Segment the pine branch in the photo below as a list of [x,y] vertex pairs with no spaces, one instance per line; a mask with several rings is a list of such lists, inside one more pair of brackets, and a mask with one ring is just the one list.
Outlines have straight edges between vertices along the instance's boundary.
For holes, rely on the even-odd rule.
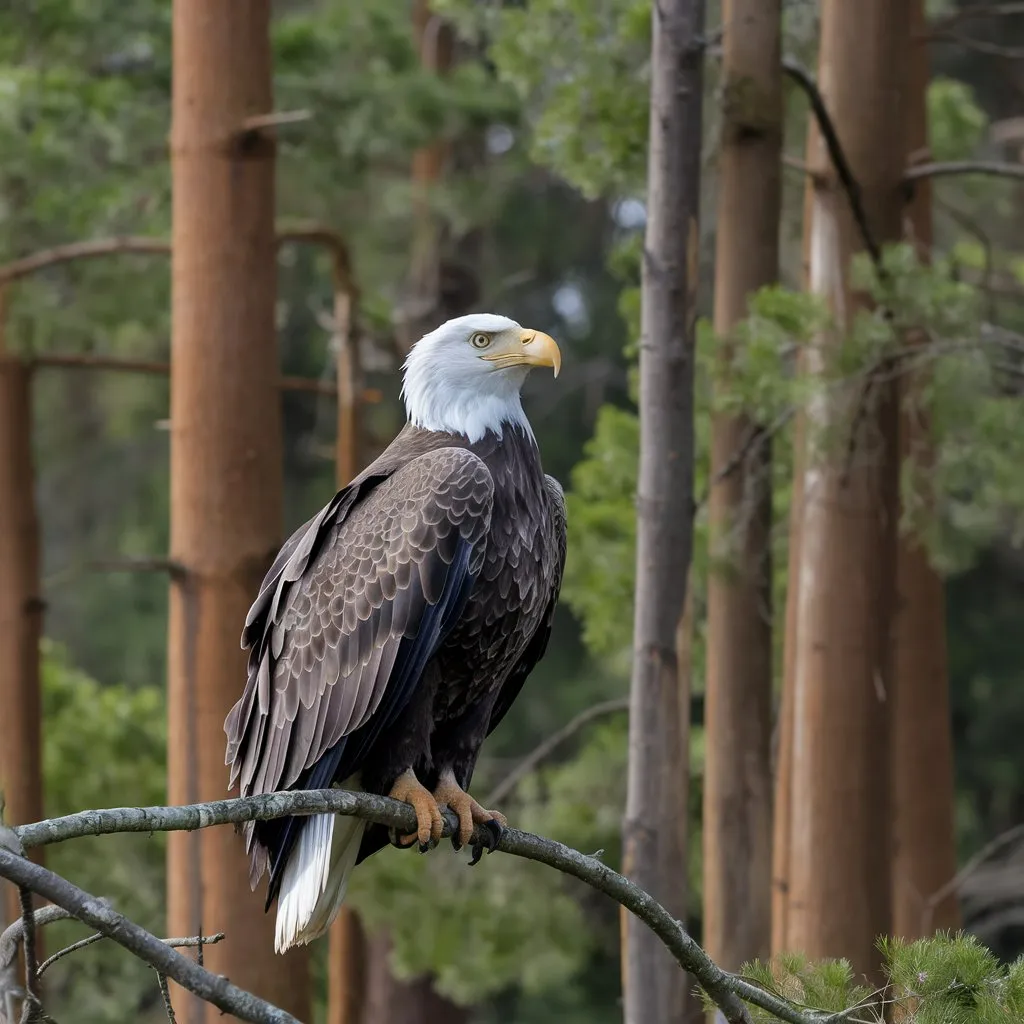
[[[684,970],[692,975],[731,1024],[752,1024],[746,1001],[791,1024],[839,1024],[848,1014],[799,1010],[786,1000],[718,967],[683,927],[653,897],[597,859],[552,840],[507,827],[496,848],[502,852],[544,864],[580,880],[615,900],[650,927]],[[415,813],[409,805],[376,795],[335,790],[293,791],[179,806],[92,810],[21,826],[14,829],[25,849],[82,837],[126,832],[189,831],[219,825],[268,820],[285,816],[330,813],[352,816],[410,832],[415,830]],[[194,993],[237,1016],[250,1021],[294,1022],[294,1018],[219,979],[165,946],[159,940],[62,879],[20,857],[0,850],[0,876],[24,884],[110,937]],[[453,814],[445,815],[444,836],[450,836],[457,825]],[[488,833],[478,828],[472,842],[489,842]]]

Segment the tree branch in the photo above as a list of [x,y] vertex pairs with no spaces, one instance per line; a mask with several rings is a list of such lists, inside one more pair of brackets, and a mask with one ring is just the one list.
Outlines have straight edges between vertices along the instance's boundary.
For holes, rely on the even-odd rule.
[[227,1013],[254,1024],[301,1024],[294,1017],[232,984],[225,978],[213,974],[169,947],[160,940],[107,905],[54,873],[4,848],[0,848],[0,877],[43,896],[75,917],[110,938],[161,973],[171,978],[196,995]]
[[[63,368],[137,373],[161,376],[170,376],[170,362],[126,358],[92,353],[35,353],[25,360],[31,367],[50,368]],[[281,376],[277,382],[281,391],[310,393],[332,396],[336,395],[337,389],[334,383],[320,379],[292,376]],[[361,391],[360,401],[370,404],[382,401],[382,393],[379,389],[368,388]]]
[[595,719],[621,711],[626,711],[629,707],[629,697],[624,697],[607,700],[582,711],[560,729],[545,739],[520,761],[491,792],[483,803],[488,806],[498,804],[513,791],[522,779],[533,771],[564,742]]
[[[189,831],[218,825],[267,820],[286,816],[331,813],[353,816],[411,832],[416,828],[415,811],[408,805],[379,795],[335,790],[290,791],[183,806],[91,810],[14,828],[25,849],[81,837],[126,832]],[[744,1000],[792,1024],[839,1024],[847,1015],[798,1010],[786,1000],[718,967],[683,927],[653,897],[597,859],[549,839],[507,827],[496,848],[505,853],[542,863],[580,880],[608,896],[642,920],[658,936],[682,968],[693,976],[731,1024],[751,1024]],[[179,961],[200,972],[200,968],[83,893],[86,903],[74,902],[73,914],[135,952],[137,948],[125,940],[127,925],[145,953],[136,954],[195,993],[223,1008],[225,982],[203,971],[199,976],[184,970]],[[0,876],[27,882],[31,888],[59,905],[73,905],[62,885],[74,887],[22,858],[0,852]],[[458,823],[450,812],[445,815],[444,836],[449,836]],[[248,1020],[293,1021],[284,1013],[277,1017],[244,1017]],[[489,840],[484,830],[476,829],[473,842]],[[255,999],[232,986],[232,998]],[[42,879],[47,888],[37,887],[36,880]],[[240,1016],[236,1005],[227,1009]]]
[[910,182],[926,178],[957,175],[978,175],[1017,179],[1024,179],[1024,164],[1015,164],[997,161],[976,161],[964,160],[956,161],[923,163],[909,167],[904,173],[904,181]]
[[[48,968],[61,959],[73,953],[108,937],[104,933],[96,932],[58,951],[52,955],[39,966],[38,975],[42,975]],[[198,936],[183,938],[168,938],[160,940],[170,948],[200,948],[220,942],[225,938],[225,934],[221,932],[210,936]],[[71,917],[65,912],[64,916]]]
[[861,189],[850,167],[823,97],[812,75],[802,64],[791,58],[784,58],[782,64],[784,71],[802,90],[809,100],[814,116],[827,147],[829,155],[849,202],[854,219],[866,248],[873,262],[877,267],[881,262],[881,249],[872,232],[862,200]]

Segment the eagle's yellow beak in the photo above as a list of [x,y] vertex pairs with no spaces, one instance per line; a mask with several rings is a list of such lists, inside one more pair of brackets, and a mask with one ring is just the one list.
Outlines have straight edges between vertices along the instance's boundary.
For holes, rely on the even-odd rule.
[[499,337],[494,349],[480,358],[495,363],[499,369],[520,365],[553,368],[555,378],[559,374],[561,362],[561,354],[558,346],[552,337],[545,333],[523,328],[518,335],[511,334],[507,340]]

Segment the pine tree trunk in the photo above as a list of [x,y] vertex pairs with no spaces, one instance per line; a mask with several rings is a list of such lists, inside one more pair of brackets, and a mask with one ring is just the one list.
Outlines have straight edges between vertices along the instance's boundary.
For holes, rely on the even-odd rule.
[[[793,481],[790,498],[786,603],[783,645],[783,678],[777,719],[775,748],[773,760],[774,781],[772,858],[771,952],[773,956],[788,950],[789,863],[793,769],[794,698],[796,651],[797,647],[796,616],[799,595],[800,533],[804,503],[803,486],[805,459],[806,415],[800,410],[795,419],[792,438],[793,456]],[[811,214],[814,202],[814,181],[808,177],[804,193],[802,252],[802,268],[804,288],[810,288],[810,262]],[[816,154],[820,139],[816,123],[810,115],[805,146],[808,166]],[[796,370],[798,374],[806,373],[805,359],[799,358]]]
[[[424,334],[454,314],[444,309],[442,278],[444,271],[443,254],[445,226],[435,211],[435,192],[443,177],[451,156],[451,146],[448,140],[436,139],[414,150],[411,170],[413,229],[410,268],[406,301],[407,314],[401,334],[403,346],[408,349]],[[447,74],[453,64],[455,39],[451,26],[431,10],[430,0],[414,0],[412,16],[414,35],[423,69],[440,77]]]
[[[3,343],[3,297],[0,293],[0,792],[4,800],[3,821],[10,826],[43,819],[41,746],[40,643],[43,604],[41,594],[39,534],[32,449],[32,420],[31,371],[23,362],[5,354]],[[0,929],[20,915],[17,889],[0,880]],[[33,859],[42,862],[41,849],[33,852]]]
[[[770,766],[772,666],[770,535],[771,523],[770,442],[766,437],[751,445],[758,427],[746,417],[717,414],[713,422],[710,510],[713,570],[709,580],[703,857],[704,943],[710,955],[729,971],[769,952],[771,895],[771,770]],[[781,182],[782,106],[780,51],[780,0],[726,0],[723,6],[725,32],[721,87],[723,120],[719,178],[714,318],[716,332],[723,340],[747,314],[749,298],[758,288],[777,281]],[[733,353],[727,339],[719,355],[725,374]]]
[[[337,400],[337,431],[335,453],[336,483],[339,489],[347,485],[362,468],[362,440],[360,408],[358,398],[362,381],[357,342],[352,330],[355,311],[352,307],[352,295],[343,286],[341,276],[336,271],[334,304]],[[366,934],[357,913],[344,904],[329,931],[327,1024],[362,1024],[365,1020],[367,992],[368,950]]]
[[468,1024],[470,1011],[454,1004],[436,991],[429,976],[407,981],[399,981],[392,975],[389,962],[390,942],[385,934],[379,934],[370,941],[371,964],[368,980],[368,989],[365,1019],[369,1024],[460,1024]]
[[[242,623],[282,537],[282,453],[275,330],[274,141],[266,132],[245,129],[245,118],[268,113],[272,107],[269,0],[236,0],[229,4],[176,0],[173,7],[172,182],[173,186],[172,265],[171,557],[184,571],[171,587],[169,637],[169,800],[177,804],[226,796],[224,717],[244,687],[246,658],[239,645]],[[250,893],[243,841],[230,826],[168,837],[168,930],[174,934],[225,931],[226,941],[208,949],[206,966],[307,1021],[310,1015],[306,951],[276,957],[273,948],[274,914],[264,914],[262,893]],[[179,1022],[217,1021],[220,1013],[176,991]]]
[[[912,940],[939,928],[954,930],[960,926],[959,907],[954,893],[932,908],[927,901],[955,875],[954,790],[946,636],[944,583],[929,562],[925,551],[912,535],[900,537],[897,565],[898,599],[896,619],[896,687],[893,715],[893,790],[894,812],[893,925],[894,933]],[[930,76],[923,0],[911,0],[914,19],[910,54],[911,82],[907,113],[906,146],[908,157],[928,147],[927,90]],[[929,261],[932,242],[931,183],[924,178],[916,183],[907,217],[910,238],[922,260]],[[928,427],[919,413],[901,416],[901,447],[904,458],[911,453],[927,465],[930,441]],[[904,379],[903,386],[912,388],[920,382]]]
[[[636,598],[629,745],[629,773],[624,836],[624,871],[633,881],[663,903],[676,918],[686,918],[686,842],[688,807],[687,695],[680,692],[681,667],[676,635],[683,616],[692,549],[694,428],[693,392],[695,305],[699,268],[698,210],[701,138],[703,0],[663,0],[653,5],[650,135],[640,357],[640,413],[641,441],[638,495]],[[684,1019],[689,982],[654,935],[635,919],[623,917],[622,971],[626,1024],[666,1024]]]
[[[890,626],[894,602],[898,473],[896,386],[877,375],[868,389],[855,380],[841,395],[813,398],[808,416],[810,430],[844,424],[841,441],[807,456],[804,472],[795,632],[791,819],[787,945],[812,957],[846,956],[857,971],[877,976],[876,936],[891,929],[891,840],[889,746],[892,686]],[[825,0],[822,16],[819,82],[865,204],[871,231],[880,243],[900,238],[906,54],[909,43],[909,0]],[[816,180],[810,229],[811,287],[828,300],[842,332],[865,299],[851,291],[848,276],[850,257],[864,246],[834,169],[821,145],[810,169]],[[810,354],[808,370],[816,373],[832,356],[840,337],[822,336]]]

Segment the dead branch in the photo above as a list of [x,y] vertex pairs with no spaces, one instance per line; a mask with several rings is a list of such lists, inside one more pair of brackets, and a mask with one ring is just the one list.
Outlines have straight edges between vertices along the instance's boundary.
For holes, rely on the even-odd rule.
[[904,181],[909,182],[926,178],[960,175],[977,175],[1016,179],[1024,179],[1024,165],[998,161],[978,161],[964,160],[962,161],[934,162],[918,164],[910,167],[905,171]]
[[1002,833],[986,844],[966,862],[956,875],[927,898],[922,915],[922,934],[930,934],[932,918],[937,907],[947,898],[961,889],[966,881],[998,853],[1018,842],[1024,835],[1024,825],[1017,825]]
[[[36,353],[25,360],[31,368],[62,368],[136,373],[160,376],[169,376],[171,368],[169,362],[126,358],[90,353]],[[337,389],[334,383],[320,379],[291,376],[282,376],[277,384],[282,391],[311,393],[329,396],[337,395]],[[382,400],[382,393],[379,389],[365,388],[360,392],[360,401],[374,405]]]
[[[91,810],[17,827],[13,829],[26,849],[81,837],[126,832],[189,831],[220,825],[320,813],[346,814],[411,832],[415,827],[415,813],[409,805],[372,794],[335,790],[293,791],[179,806]],[[745,1001],[761,1008],[790,1024],[840,1024],[849,1014],[799,1010],[784,999],[718,967],[682,926],[650,895],[600,861],[552,840],[508,827],[496,847],[504,853],[536,861],[574,877],[612,898],[650,927],[684,970],[690,972],[731,1024],[751,1024]],[[255,1021],[291,1022],[295,1019],[216,977],[166,947],[159,940],[62,879],[22,858],[0,849],[0,876],[32,889],[105,934],[204,999],[244,1019]],[[457,824],[453,814],[446,814],[444,836],[450,836]],[[478,828],[472,842],[486,842],[488,835]]]
[[[52,955],[40,965],[37,973],[40,977],[48,968],[61,959],[73,953],[108,937],[104,933],[96,932],[58,951]],[[198,936],[183,938],[168,938],[160,940],[167,946],[173,948],[201,948],[224,940],[225,934],[221,932],[210,936]],[[62,917],[71,917],[67,913],[62,911]],[[62,910],[62,908],[53,907],[53,909]]]
[[484,802],[488,806],[499,804],[515,789],[521,780],[532,772],[562,744],[595,719],[629,709],[629,697],[622,697],[608,700],[593,706],[579,713],[564,726],[544,740],[519,762],[491,792]]
[[21,279],[41,270],[64,263],[108,255],[127,253],[150,254],[169,254],[170,242],[156,237],[136,236],[116,236],[108,238],[75,242],[36,252],[0,267],[0,285]]
[[945,43],[962,47],[967,50],[1007,60],[1019,60],[1024,59],[1024,48],[1003,45],[980,39],[952,30],[936,30],[928,34],[929,41],[937,43]]
[[824,139],[829,155],[849,202],[854,219],[865,246],[874,264],[879,267],[881,260],[881,250],[871,230],[862,199],[860,186],[851,169],[822,95],[812,75],[802,64],[791,58],[784,58],[782,64],[784,71],[798,85],[808,98],[816,121]]
[[227,1013],[254,1024],[300,1024],[294,1017],[232,984],[225,978],[213,974],[179,953],[145,930],[112,909],[105,903],[52,872],[4,848],[0,848],[0,876],[20,886],[45,897],[77,919],[96,929],[163,974],[171,978],[196,995]]
[[977,3],[962,7],[931,22],[928,31],[928,36],[951,29],[964,22],[985,19],[985,18],[1024,15],[1024,4],[1018,0],[1008,0],[1001,3]]

